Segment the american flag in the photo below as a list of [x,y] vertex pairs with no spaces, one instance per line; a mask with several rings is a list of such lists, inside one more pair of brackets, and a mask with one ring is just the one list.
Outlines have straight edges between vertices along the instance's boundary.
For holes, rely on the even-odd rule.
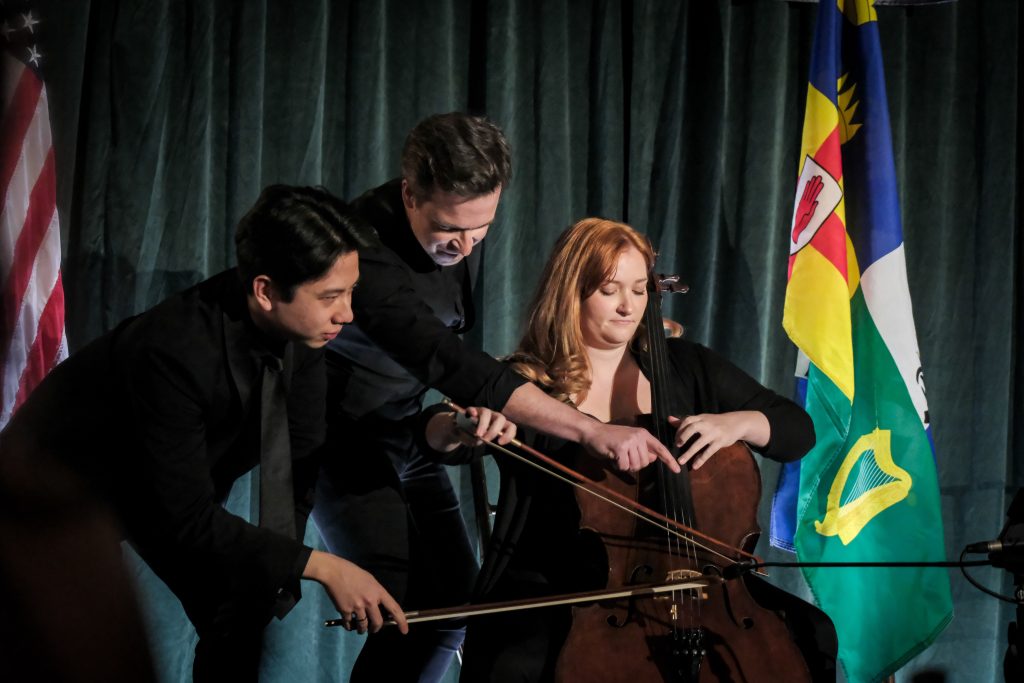
[[60,234],[55,199],[55,172],[46,93],[39,70],[43,58],[36,43],[40,21],[25,1],[0,0],[0,49],[3,107],[0,123],[0,190],[4,194],[0,213],[0,393],[0,429],[47,372],[68,355],[64,327],[64,301],[60,270]]

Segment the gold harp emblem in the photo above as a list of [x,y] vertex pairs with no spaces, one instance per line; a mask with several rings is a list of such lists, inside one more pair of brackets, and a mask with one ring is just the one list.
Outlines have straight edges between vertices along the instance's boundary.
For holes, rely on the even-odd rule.
[[873,432],[861,436],[846,455],[834,479],[827,498],[826,513],[823,521],[814,521],[815,531],[824,536],[838,535],[844,545],[848,545],[875,516],[906,498],[912,486],[912,480],[908,472],[897,465],[892,458],[890,441],[891,431],[876,428]]

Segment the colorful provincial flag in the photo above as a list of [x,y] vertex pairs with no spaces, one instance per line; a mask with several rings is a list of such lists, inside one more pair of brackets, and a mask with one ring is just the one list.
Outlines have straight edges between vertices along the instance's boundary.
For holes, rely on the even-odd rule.
[[[772,513],[772,544],[796,550],[802,562],[940,561],[946,558],[935,460],[907,277],[877,21],[873,0],[821,0],[809,80],[798,185],[790,241],[790,257],[783,326],[800,351],[798,393],[815,424],[817,443],[808,456],[784,470]],[[839,656],[849,682],[882,680],[932,643],[953,616],[947,569],[824,568],[806,568],[803,573],[819,606],[833,619],[839,636]]]

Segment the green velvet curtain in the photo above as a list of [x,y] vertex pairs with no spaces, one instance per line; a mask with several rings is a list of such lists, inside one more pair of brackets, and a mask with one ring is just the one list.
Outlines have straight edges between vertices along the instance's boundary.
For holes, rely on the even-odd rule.
[[[514,149],[514,176],[486,245],[481,325],[472,335],[495,355],[511,351],[543,259],[560,230],[591,213],[627,220],[653,237],[664,270],[680,273],[692,292],[668,306],[690,337],[715,347],[771,387],[789,394],[795,353],[781,328],[787,249],[815,5],[774,0],[514,0],[356,1],[40,0],[37,13],[57,151],[69,341],[73,349],[164,297],[233,263],[232,225],[268,182],[321,184],[348,198],[397,174],[397,155],[407,130],[427,114],[456,109],[483,111],[505,128]],[[934,430],[950,558],[967,543],[997,536],[1010,495],[1024,482],[1022,371],[1018,366],[1022,272],[1017,193],[1022,177],[1019,149],[1021,10],[1015,0],[964,0],[953,4],[914,8],[879,7],[911,290]],[[932,666],[956,680],[998,680],[1010,611],[951,572],[956,616],[937,643],[903,670],[900,679]],[[295,611],[268,631],[267,680],[338,680],[359,647],[358,636],[325,631],[319,624],[332,607],[313,586]],[[191,631],[173,597],[130,555],[137,569],[157,657],[166,681],[179,680],[189,668]],[[761,522],[764,527],[778,469],[765,461]],[[973,572],[984,583],[1007,594],[1009,574],[993,569]],[[775,571],[773,580],[797,592],[804,590],[795,572]],[[248,489],[242,481],[229,504],[248,514]]]

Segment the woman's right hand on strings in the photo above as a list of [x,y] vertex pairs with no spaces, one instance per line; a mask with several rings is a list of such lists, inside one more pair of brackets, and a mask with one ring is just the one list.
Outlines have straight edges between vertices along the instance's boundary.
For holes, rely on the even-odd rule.
[[679,462],[683,464],[690,462],[693,470],[698,469],[720,450],[738,441],[745,441],[756,448],[765,446],[770,439],[771,429],[767,417],[759,411],[733,411],[717,414],[704,414],[692,415],[682,419],[674,416],[668,417],[669,425],[676,429],[675,444],[680,447],[686,446],[685,451],[680,455]]

